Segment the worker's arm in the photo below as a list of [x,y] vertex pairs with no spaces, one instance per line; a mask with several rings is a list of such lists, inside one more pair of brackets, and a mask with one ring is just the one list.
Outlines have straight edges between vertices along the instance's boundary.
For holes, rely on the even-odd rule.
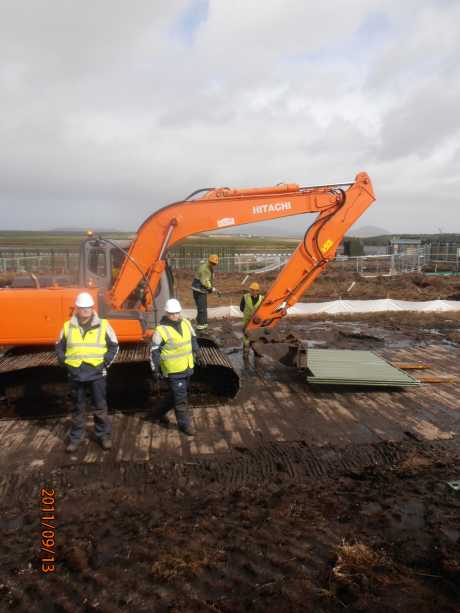
[[65,362],[66,345],[67,343],[66,338],[64,334],[64,327],[61,331],[55,346],[55,350],[57,358],[59,365],[64,366]]
[[113,363],[119,351],[119,347],[118,340],[114,331],[108,322],[106,333],[106,339],[107,351],[104,357],[104,365],[107,369]]
[[159,332],[155,331],[152,337],[152,342],[150,352],[150,364],[152,372],[160,373],[160,356],[162,347],[165,343]]
[[240,302],[240,306],[239,307],[241,312],[244,312],[245,306],[245,299],[244,295],[243,295]]
[[199,349],[199,345],[197,340],[195,330],[194,330],[192,325],[190,323],[191,334],[192,334],[191,338],[192,346],[192,352],[195,357]]

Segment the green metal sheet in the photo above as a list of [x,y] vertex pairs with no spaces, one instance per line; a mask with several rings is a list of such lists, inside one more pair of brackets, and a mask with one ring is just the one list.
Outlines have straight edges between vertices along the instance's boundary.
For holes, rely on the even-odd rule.
[[314,349],[307,349],[307,367],[310,372],[307,376],[307,382],[326,385],[353,385],[398,387],[414,385],[419,385],[418,381],[401,370],[394,367],[377,355],[369,351]]

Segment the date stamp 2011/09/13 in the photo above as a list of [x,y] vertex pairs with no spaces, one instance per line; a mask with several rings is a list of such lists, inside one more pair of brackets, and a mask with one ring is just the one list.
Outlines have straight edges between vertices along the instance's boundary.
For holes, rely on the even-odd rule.
[[40,501],[41,519],[41,548],[42,556],[41,560],[42,564],[41,568],[43,573],[51,573],[55,571],[55,567],[56,521],[56,498],[54,489],[48,489],[42,488]]

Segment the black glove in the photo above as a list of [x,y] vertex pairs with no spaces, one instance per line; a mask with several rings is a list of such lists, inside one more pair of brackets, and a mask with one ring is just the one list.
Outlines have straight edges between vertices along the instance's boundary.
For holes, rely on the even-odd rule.
[[154,382],[158,382],[163,378],[162,375],[161,371],[158,370],[154,370],[152,374]]

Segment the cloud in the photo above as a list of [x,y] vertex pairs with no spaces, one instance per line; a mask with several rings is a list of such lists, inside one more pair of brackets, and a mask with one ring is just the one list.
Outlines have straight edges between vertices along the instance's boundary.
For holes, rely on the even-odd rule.
[[[0,29],[0,202],[3,228],[40,228],[94,225],[135,229],[154,210],[203,186],[263,186],[285,181],[312,184],[346,181],[365,169],[372,178],[378,199],[360,223],[388,227],[398,232],[437,230],[440,213],[445,226],[459,231],[456,196],[459,149],[459,38],[460,4],[446,0],[382,0],[353,0],[333,3],[269,0],[263,2],[182,0],[161,3],[102,0],[89,5],[62,0],[38,0],[32,3],[3,2]],[[298,231],[299,221],[293,218],[273,224],[282,232]]]

